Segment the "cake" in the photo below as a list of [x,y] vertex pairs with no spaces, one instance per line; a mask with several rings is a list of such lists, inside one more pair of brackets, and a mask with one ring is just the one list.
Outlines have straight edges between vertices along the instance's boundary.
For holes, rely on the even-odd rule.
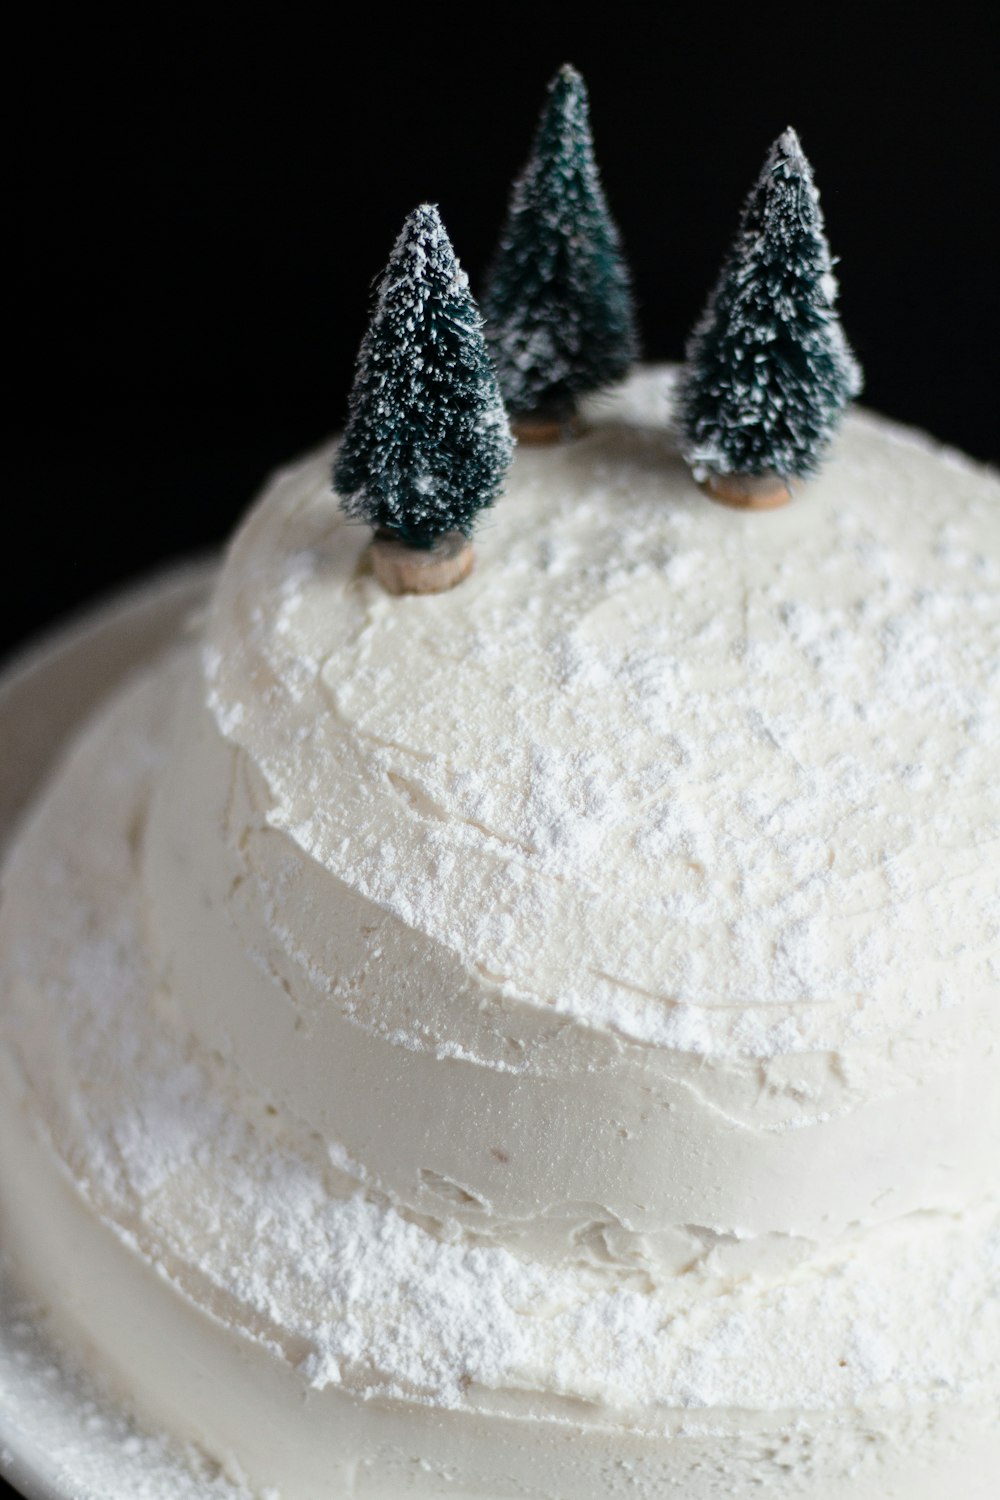
[[477,537],[477,569],[447,594],[391,598],[370,573],[367,532],[341,513],[326,448],[276,475],[230,545],[203,622],[119,689],[69,748],[7,855],[0,907],[0,1219],[4,1249],[62,1344],[148,1420],[201,1447],[257,1495],[306,1500],[348,1497],[791,1497],[819,1500],[993,1496],[1000,1471],[1000,866],[1000,480],[990,471],[861,409],[847,415],[823,472],[786,507],[763,516],[713,506],[690,481],[670,418],[674,369],[647,366],[586,408],[587,432],[572,444],[521,449]]

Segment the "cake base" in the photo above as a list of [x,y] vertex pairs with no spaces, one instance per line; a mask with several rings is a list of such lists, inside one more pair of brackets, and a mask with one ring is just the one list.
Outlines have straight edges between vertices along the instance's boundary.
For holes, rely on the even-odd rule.
[[[822,1500],[884,1500],[888,1493],[938,1500],[954,1488],[969,1500],[993,1500],[1000,1442],[995,1430],[949,1404],[877,1414],[860,1455],[841,1414],[831,1411],[803,1426],[792,1411],[719,1414],[703,1409],[664,1411],[661,1431],[608,1429],[599,1411],[571,1402],[542,1420],[515,1399],[501,1412],[464,1413],[381,1399],[357,1403],[335,1385],[306,1392],[292,1367],[249,1339],[220,1338],[218,1326],[93,1215],[66,1174],[54,1171],[50,1147],[16,1110],[16,1089],[0,1057],[0,1160],[12,1205],[41,1203],[47,1222],[61,1232],[38,1245],[26,1213],[8,1227],[11,1252],[69,1313],[60,1313],[51,1330],[59,1341],[57,1369],[36,1351],[37,1376],[27,1379],[22,1310],[16,1331],[3,1328],[8,1299],[0,1300],[0,1404],[4,1401],[7,1366],[18,1374],[11,1390],[36,1392],[36,1405],[7,1430],[0,1421],[0,1467],[34,1500],[132,1500],[140,1492],[154,1500],[268,1500],[279,1495],[314,1500],[348,1497],[481,1500],[499,1493],[476,1461],[476,1426],[491,1429],[490,1455],[507,1479],[504,1495],[556,1495],[593,1500],[619,1495],[651,1500],[681,1492],[692,1500],[712,1500],[768,1480],[776,1494],[795,1473],[827,1474]],[[139,1416],[110,1400],[72,1370],[96,1360],[99,1378],[127,1385]],[[184,1449],[141,1416],[149,1405],[192,1435]],[[191,1396],[203,1416],[192,1432]]]

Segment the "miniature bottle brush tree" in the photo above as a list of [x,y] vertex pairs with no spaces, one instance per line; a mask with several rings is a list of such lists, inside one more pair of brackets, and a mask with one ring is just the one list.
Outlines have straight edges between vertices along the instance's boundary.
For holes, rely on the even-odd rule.
[[360,350],[345,432],[334,466],[334,485],[347,515],[368,522],[376,531],[371,554],[376,575],[390,593],[438,592],[460,582],[474,565],[470,539],[475,516],[497,496],[512,455],[513,440],[497,379],[487,351],[479,312],[435,206],[424,204],[410,213],[396,242],[379,289],[375,310]]
[[[629,279],[595,166],[583,80],[568,64],[552,79],[527,166],[514,186],[506,224],[484,296],[483,319],[435,207],[424,203],[409,215],[394,246],[361,349],[333,478],[345,513],[372,526],[374,571],[389,593],[438,592],[462,581],[474,564],[470,539],[475,518],[499,493],[514,450],[508,411],[522,440],[553,441],[576,430],[578,398],[624,378],[639,347]],[[738,234],[688,346],[675,397],[684,450],[697,480],[712,498],[743,508],[768,509],[788,500],[792,483],[815,473],[846,403],[861,390],[861,374],[835,314],[837,286],[812,173],[793,129],[776,140],[744,208]]]
[[575,430],[578,398],[624,378],[637,356],[638,340],[629,273],[623,258],[619,234],[606,203],[595,161],[585,84],[576,69],[565,64],[552,80],[525,169],[513,186],[506,221],[481,300],[490,346],[504,398],[519,440],[552,441]]
[[790,499],[789,483],[815,473],[845,404],[861,390],[861,372],[847,344],[835,311],[837,285],[811,170],[794,131],[788,128],[772,146],[759,179],[745,204],[739,231],[706,308],[689,341],[677,396],[685,454],[699,483],[715,500],[750,508],[769,508]]

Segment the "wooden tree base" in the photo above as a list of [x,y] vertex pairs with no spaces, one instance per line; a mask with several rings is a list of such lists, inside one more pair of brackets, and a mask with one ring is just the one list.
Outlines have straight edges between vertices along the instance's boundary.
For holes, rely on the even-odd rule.
[[786,481],[776,474],[770,473],[762,475],[710,475],[701,482],[701,488],[713,500],[733,508],[756,510],[767,510],[777,508],[787,503],[792,497]]
[[575,413],[562,418],[543,413],[534,413],[511,418],[511,429],[518,443],[526,445],[552,444],[571,440],[579,436],[585,429],[580,417]]
[[370,549],[374,573],[387,592],[393,595],[439,593],[454,587],[466,578],[474,566],[474,550],[467,538],[458,531],[444,533],[429,550],[408,546],[393,537],[375,536]]

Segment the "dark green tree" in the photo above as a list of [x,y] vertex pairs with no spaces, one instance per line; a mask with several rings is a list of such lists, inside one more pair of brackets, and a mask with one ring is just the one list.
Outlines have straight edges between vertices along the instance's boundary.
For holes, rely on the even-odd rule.
[[637,355],[638,343],[630,279],[623,257],[618,230],[608,210],[594,157],[585,84],[574,68],[565,64],[552,80],[527,165],[513,187],[507,218],[482,299],[487,335],[508,409],[513,415],[540,414],[561,421],[572,415],[580,396],[623,378]]
[[678,411],[687,458],[699,479],[711,474],[756,476],[774,472],[784,480],[814,473],[845,404],[861,390],[861,371],[848,346],[835,311],[837,285],[812,172],[793,129],[787,129],[772,146],[759,179],[745,205],[738,233],[706,308],[689,341],[678,391]]
[[409,215],[396,242],[378,292],[376,307],[360,350],[345,432],[334,465],[334,484],[346,513],[414,548],[428,549],[446,531],[470,535],[475,515],[496,498],[513,451],[509,424],[482,330],[482,319],[435,206],[423,204]]

